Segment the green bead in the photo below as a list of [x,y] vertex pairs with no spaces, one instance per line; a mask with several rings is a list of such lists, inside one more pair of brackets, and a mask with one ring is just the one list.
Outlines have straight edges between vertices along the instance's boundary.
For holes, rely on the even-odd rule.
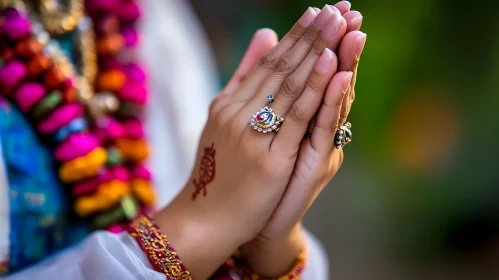
[[135,217],[139,211],[139,205],[137,201],[131,196],[125,196],[117,205],[110,210],[100,214],[96,215],[92,222],[94,228],[99,229],[104,229],[116,223],[129,221]]
[[123,162],[123,158],[121,153],[118,149],[114,148],[109,148],[107,152],[108,155],[107,164],[111,166],[118,165],[116,164],[120,164]]
[[36,120],[44,116],[55,109],[61,102],[63,98],[61,92],[56,90],[57,91],[53,91],[44,97],[36,106],[33,110],[33,116]]

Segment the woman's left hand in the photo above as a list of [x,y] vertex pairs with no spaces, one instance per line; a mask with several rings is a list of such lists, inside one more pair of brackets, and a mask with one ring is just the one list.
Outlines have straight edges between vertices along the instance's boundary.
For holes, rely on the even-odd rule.
[[333,177],[340,167],[343,161],[343,150],[335,148],[334,140],[336,131],[346,120],[355,95],[354,87],[356,81],[357,67],[366,39],[366,34],[358,31],[362,18],[359,12],[351,11],[344,13],[348,26],[348,32],[345,36],[339,48],[339,72],[332,78],[324,98],[323,103],[311,127],[311,137],[304,138],[299,149],[296,165],[286,191],[272,217],[265,227],[256,238],[242,247],[242,252],[246,260],[252,269],[261,276],[270,277],[278,277],[287,272],[296,260],[296,256],[304,249],[304,238],[301,226],[301,219],[321,191]]

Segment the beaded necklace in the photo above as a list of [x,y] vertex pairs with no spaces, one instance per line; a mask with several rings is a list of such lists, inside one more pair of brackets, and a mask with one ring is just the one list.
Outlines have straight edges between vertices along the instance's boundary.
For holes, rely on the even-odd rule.
[[[7,1],[10,7],[2,10],[0,17],[0,94],[12,101],[32,123],[37,132],[52,150],[54,158],[57,162],[59,178],[67,186],[73,201],[74,212],[80,217],[90,221],[94,229],[106,229],[119,233],[129,221],[140,212],[149,212],[155,201],[150,172],[142,163],[148,158],[148,147],[145,141],[141,116],[147,97],[145,72],[137,62],[136,48],[139,40],[136,24],[140,16],[140,10],[135,0],[88,0],[83,3],[79,0],[69,1],[59,9],[57,0],[39,0],[38,8],[28,7],[29,13],[24,9],[21,1]],[[74,48],[77,56],[67,51]]]

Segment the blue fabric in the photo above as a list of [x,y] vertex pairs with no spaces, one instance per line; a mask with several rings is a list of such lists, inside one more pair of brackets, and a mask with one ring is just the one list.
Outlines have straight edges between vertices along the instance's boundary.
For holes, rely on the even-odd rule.
[[69,245],[76,243],[88,233],[86,227],[83,223],[71,224],[69,220],[75,220],[71,217],[68,197],[58,179],[54,160],[48,149],[38,138],[32,127],[18,110],[0,97],[0,143],[2,147],[9,185],[10,217],[11,226],[10,239],[10,256],[8,268],[10,272],[23,268]]

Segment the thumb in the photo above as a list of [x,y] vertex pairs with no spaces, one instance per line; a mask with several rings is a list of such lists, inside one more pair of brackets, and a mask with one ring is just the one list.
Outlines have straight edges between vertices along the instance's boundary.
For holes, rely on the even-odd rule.
[[224,90],[224,94],[230,95],[238,88],[241,83],[248,75],[260,58],[276,45],[278,41],[277,35],[272,29],[264,28],[259,30],[255,33],[243,58],[235,73],[227,85]]

